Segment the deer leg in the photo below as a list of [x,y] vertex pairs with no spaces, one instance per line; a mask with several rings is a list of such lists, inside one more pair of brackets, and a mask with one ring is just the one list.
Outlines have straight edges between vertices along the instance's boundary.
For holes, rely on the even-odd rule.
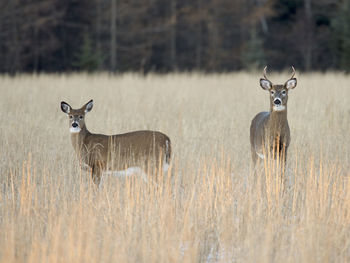
[[256,155],[255,151],[253,147],[251,147],[251,152],[252,160],[255,167],[256,161]]
[[280,154],[281,168],[282,166],[284,170],[286,166],[287,156],[287,147],[285,143],[281,143],[280,148]]
[[95,164],[94,166],[93,164],[92,170],[92,174],[91,172],[93,182],[98,186],[99,186],[101,180],[102,172],[101,166],[97,164]]
[[287,148],[286,144],[283,143],[281,151],[281,157],[280,161],[281,165],[281,174],[282,178],[281,179],[283,183],[283,193],[284,195],[289,188],[290,186],[289,178],[290,174],[286,174],[287,156]]

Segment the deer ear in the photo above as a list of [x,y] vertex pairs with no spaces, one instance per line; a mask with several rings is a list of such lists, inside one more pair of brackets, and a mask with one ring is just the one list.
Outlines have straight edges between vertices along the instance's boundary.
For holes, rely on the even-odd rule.
[[61,109],[64,113],[69,114],[69,113],[71,110],[71,106],[67,103],[63,101],[61,103]]
[[93,106],[93,100],[90,100],[85,106],[84,104],[84,109],[85,113],[90,112],[92,110]]
[[296,78],[292,78],[290,79],[285,83],[285,87],[289,90],[290,89],[294,89],[296,87],[297,83],[297,79]]
[[265,90],[270,90],[272,88],[272,84],[269,80],[261,78],[260,81],[260,86]]

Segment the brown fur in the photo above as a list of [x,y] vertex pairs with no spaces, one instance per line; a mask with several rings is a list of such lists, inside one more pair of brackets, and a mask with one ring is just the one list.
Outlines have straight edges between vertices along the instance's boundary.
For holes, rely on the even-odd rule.
[[[269,91],[270,95],[270,112],[260,112],[252,120],[250,128],[250,138],[252,159],[255,165],[260,155],[266,157],[269,152],[271,157],[277,158],[277,155],[280,160],[286,162],[287,152],[290,142],[290,131],[287,118],[287,113],[288,91],[296,86],[296,79],[292,77],[283,85],[273,85],[266,77],[265,67],[264,73],[265,78],[259,80],[262,88]],[[279,100],[281,108],[280,110],[275,110],[276,105],[274,101]]]
[[[78,124],[81,130],[76,133],[71,133],[71,138],[72,144],[81,162],[87,165],[91,168],[93,182],[98,185],[100,182],[103,171],[110,170],[116,171],[125,169],[129,167],[139,167],[144,169],[144,172],[157,170],[163,162],[170,164],[171,148],[169,137],[160,132],[147,130],[130,132],[129,133],[113,135],[95,134],[89,132],[85,124],[85,114],[92,109],[92,101],[91,101],[79,109],[72,109],[66,102],[61,102],[61,107],[63,112],[67,113],[70,119],[69,126],[71,127],[74,122]],[[91,108],[87,108],[90,102]]]

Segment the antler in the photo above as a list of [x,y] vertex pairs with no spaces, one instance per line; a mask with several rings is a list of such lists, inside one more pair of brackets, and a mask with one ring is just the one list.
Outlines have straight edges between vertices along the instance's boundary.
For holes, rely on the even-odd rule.
[[291,66],[293,71],[292,74],[291,78],[290,78],[291,80],[294,76],[296,72],[295,73],[295,68],[292,66]]
[[265,66],[263,71],[263,75],[266,80],[268,80],[267,75],[266,77],[266,72],[267,66]]

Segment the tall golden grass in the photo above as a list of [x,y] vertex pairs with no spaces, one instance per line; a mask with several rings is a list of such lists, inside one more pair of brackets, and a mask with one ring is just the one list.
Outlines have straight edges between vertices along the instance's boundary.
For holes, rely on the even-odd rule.
[[[289,94],[288,115],[292,138],[286,170],[286,184],[276,173],[275,162],[268,162],[254,169],[251,163],[249,139],[249,124],[255,113],[269,108],[269,95],[258,86],[259,72],[215,75],[183,74],[142,76],[131,74],[118,76],[100,75],[23,75],[15,77],[0,76],[0,132],[1,136],[0,169],[0,262],[248,262],[350,262],[350,256],[350,135],[350,77],[338,73],[298,75],[298,87]],[[67,117],[60,111],[60,101],[64,100],[77,108],[92,98],[95,107],[87,116],[87,127],[91,132],[111,134],[141,129],[159,130],[169,135],[172,141],[173,157],[171,175],[146,182],[137,175],[125,178],[105,177],[102,186],[96,190],[87,171],[81,171],[70,142]],[[276,83],[286,81],[288,74],[275,74],[270,77]]]

